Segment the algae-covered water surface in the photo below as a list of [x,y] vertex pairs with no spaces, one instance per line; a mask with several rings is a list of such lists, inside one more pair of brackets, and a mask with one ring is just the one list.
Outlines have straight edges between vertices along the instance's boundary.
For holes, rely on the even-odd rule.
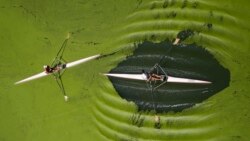
[[[119,0],[94,0],[90,1],[82,0],[73,0],[69,1],[63,0],[44,1],[32,0],[0,0],[0,62],[0,126],[0,141],[12,141],[21,140],[26,141],[79,140],[96,141],[113,140],[121,141],[168,140],[199,140],[244,141],[249,139],[250,121],[250,97],[249,93],[250,75],[249,58],[250,48],[249,33],[250,16],[248,8],[250,2],[245,0],[234,1],[230,0],[130,0],[123,1]],[[188,53],[190,45],[205,51],[226,71],[225,87],[187,108],[180,110],[167,110],[158,113],[151,109],[147,110],[141,110],[136,103],[121,97],[119,92],[108,77],[101,75],[115,69],[122,62],[126,62],[138,49],[144,51],[142,46],[146,41],[153,45],[165,42],[169,44],[176,38],[179,32],[187,29],[193,30],[193,35],[185,39],[168,54],[171,68],[170,73],[181,75],[182,70],[190,72],[202,69],[195,64],[195,69],[187,69],[188,64],[199,62],[206,75],[196,73],[192,75],[201,78],[210,78],[209,72],[214,76],[218,75],[216,69],[206,70],[206,60],[200,61],[192,57],[192,52]],[[32,75],[43,71],[42,65],[51,63],[68,33],[71,35],[64,53],[64,59],[69,62],[97,54],[102,54],[106,56],[80,65],[71,69],[66,70],[62,78],[66,93],[69,97],[69,101],[65,102],[62,94],[54,78],[50,76],[19,85],[14,85],[15,82]],[[175,102],[182,101],[186,98],[184,92],[189,94],[188,99],[192,101],[192,89],[202,90],[198,88],[189,86],[183,93],[178,92],[178,98]],[[131,65],[125,66],[129,70],[141,70],[143,65],[139,64],[130,69]],[[156,127],[155,114],[159,117]],[[145,55],[152,55],[149,50]],[[172,103],[171,99],[163,100]],[[167,85],[163,87],[172,90]],[[178,57],[184,59],[178,61]],[[222,75],[213,79],[219,79]],[[194,99],[198,98],[193,95]]]

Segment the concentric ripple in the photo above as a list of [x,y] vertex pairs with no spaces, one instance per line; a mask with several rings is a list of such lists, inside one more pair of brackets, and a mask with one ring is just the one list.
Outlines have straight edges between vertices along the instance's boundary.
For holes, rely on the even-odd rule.
[[[235,24],[243,23],[231,14],[228,13],[226,8],[218,5],[212,2],[200,0],[165,0],[157,1],[142,4],[139,9],[130,14],[126,19],[126,23],[121,29],[121,35],[116,40],[118,50],[122,48],[119,58],[124,57],[132,52],[134,45],[146,40],[154,42],[159,42],[167,39],[172,41],[180,30],[191,29],[195,31],[195,35],[183,43],[195,43],[203,47],[215,56],[216,59],[224,66],[232,68],[227,62],[235,61],[230,54],[236,50],[240,37],[234,34],[239,32]],[[99,132],[108,140],[130,141],[145,140],[156,140],[160,141],[171,140],[219,140],[221,137],[216,119],[219,114],[210,111],[217,105],[214,102],[206,101],[180,113],[164,113],[159,115],[161,120],[159,129],[155,128],[154,113],[138,113],[136,105],[123,99],[117,94],[112,85],[107,78],[102,78],[106,82],[99,85],[101,89],[96,102],[97,107],[94,111]],[[110,63],[117,64],[117,60]]]

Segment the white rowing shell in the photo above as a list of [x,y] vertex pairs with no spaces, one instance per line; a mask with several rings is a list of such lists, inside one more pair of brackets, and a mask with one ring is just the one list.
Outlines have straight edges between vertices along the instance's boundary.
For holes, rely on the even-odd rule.
[[[97,55],[96,55],[85,58],[72,62],[66,64],[66,68],[70,68],[78,65],[85,62],[95,59],[101,55],[99,54]],[[53,74],[51,73],[46,73],[45,71],[43,72],[42,72],[38,74],[32,76],[17,82],[14,84],[18,84],[22,83],[36,79],[47,76],[48,75]]]
[[[168,76],[167,82],[178,83],[188,83],[203,84],[211,84],[212,82],[207,81],[199,80],[184,78],[180,78],[176,77]],[[142,80],[146,81],[147,79],[147,77],[143,74],[119,74],[107,73],[103,75],[114,77],[122,78],[127,79]]]

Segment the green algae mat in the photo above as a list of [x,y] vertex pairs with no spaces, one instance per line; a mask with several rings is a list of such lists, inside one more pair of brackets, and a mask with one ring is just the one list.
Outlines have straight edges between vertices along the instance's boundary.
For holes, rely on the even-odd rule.
[[[154,140],[161,141],[172,140],[211,141],[215,140],[224,141],[244,141],[250,139],[250,100],[249,89],[250,79],[249,30],[250,16],[248,8],[249,2],[245,0],[234,1],[230,0],[121,0],[94,0],[90,1],[82,0],[63,1],[59,0],[48,1],[26,0],[1,0],[0,5],[0,62],[0,141],[41,141],[68,140],[77,141],[81,140],[94,141],[114,140],[119,141],[137,141]],[[168,112],[157,114],[160,118],[160,128],[155,128],[154,112],[138,112],[138,108],[135,103],[127,101],[121,98],[108,78],[99,74],[107,72],[114,68],[128,56],[132,54],[136,45],[146,40],[151,42],[158,43],[167,39],[172,40],[177,36],[178,32],[186,29],[194,30],[196,34],[183,42],[183,44],[195,43],[213,55],[221,65],[230,71],[230,81],[228,87],[202,102],[180,112]],[[43,64],[50,64],[69,32],[71,36],[64,54],[64,59],[69,62],[100,53],[109,55],[100,59],[89,62],[65,71],[63,80],[66,92],[70,99],[66,103],[55,81],[51,76],[20,85],[14,85],[15,82],[42,71]]]

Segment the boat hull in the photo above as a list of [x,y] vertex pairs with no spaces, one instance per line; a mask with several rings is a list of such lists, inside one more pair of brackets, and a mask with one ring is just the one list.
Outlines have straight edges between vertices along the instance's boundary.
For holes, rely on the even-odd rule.
[[[198,84],[210,84],[213,82],[201,80],[190,79],[188,78],[180,78],[176,77],[168,76],[167,82],[172,83],[183,83]],[[146,75],[140,74],[122,74],[108,73],[103,74],[110,77],[114,77],[126,79],[141,80],[147,81],[146,80],[148,79],[144,76]]]
[[[67,63],[65,68],[64,69],[73,67],[89,61],[97,58],[101,56],[100,54],[92,56],[85,58],[81,59],[73,62]],[[40,73],[27,78],[17,82],[14,84],[19,84],[33,80],[47,76],[53,74],[51,73],[47,73],[44,71]]]

